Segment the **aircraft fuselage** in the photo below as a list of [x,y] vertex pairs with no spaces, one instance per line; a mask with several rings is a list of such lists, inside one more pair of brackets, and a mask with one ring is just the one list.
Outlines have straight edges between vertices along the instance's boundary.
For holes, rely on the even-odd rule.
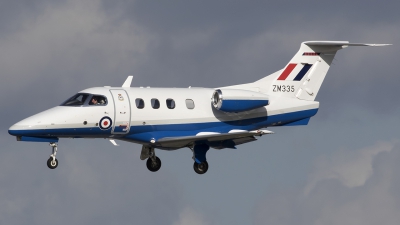
[[[271,98],[269,105],[249,111],[234,113],[228,113],[217,110],[211,105],[211,97],[215,89],[207,88],[132,88],[110,87],[99,87],[84,90],[78,93],[89,94],[83,105],[65,106],[57,106],[27,118],[15,124],[9,129],[9,133],[18,137],[69,138],[112,138],[142,144],[153,144],[157,147],[169,149],[176,149],[186,146],[167,146],[157,145],[157,140],[167,137],[173,137],[192,136],[204,132],[226,133],[232,130],[255,130],[271,126],[280,126],[308,118],[316,114],[320,103],[313,101],[301,101],[297,99],[283,98]],[[92,96],[105,96],[106,104],[89,105]],[[103,125],[105,117],[107,124]],[[173,101],[173,109],[170,102]],[[143,105],[139,105],[141,100]]]

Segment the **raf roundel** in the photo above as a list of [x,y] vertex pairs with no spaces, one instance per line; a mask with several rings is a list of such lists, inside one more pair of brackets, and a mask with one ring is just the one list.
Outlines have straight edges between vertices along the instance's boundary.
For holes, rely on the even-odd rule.
[[112,121],[110,117],[104,117],[100,120],[99,125],[100,129],[105,130],[109,129],[111,127],[112,123]]

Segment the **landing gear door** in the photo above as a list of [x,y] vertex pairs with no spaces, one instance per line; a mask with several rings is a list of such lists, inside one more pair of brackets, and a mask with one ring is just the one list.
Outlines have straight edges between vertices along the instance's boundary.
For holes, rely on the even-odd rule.
[[112,132],[114,134],[125,134],[129,132],[131,115],[130,102],[129,98],[125,90],[121,89],[119,90],[110,90],[111,93],[113,97],[114,103],[115,115]]

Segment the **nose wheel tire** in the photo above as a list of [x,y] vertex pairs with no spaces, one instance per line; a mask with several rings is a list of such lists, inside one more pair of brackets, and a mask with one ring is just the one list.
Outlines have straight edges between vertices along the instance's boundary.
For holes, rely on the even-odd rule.
[[199,174],[203,174],[207,172],[208,168],[208,165],[207,161],[204,161],[200,163],[194,162],[194,163],[193,167],[195,172]]
[[154,172],[158,171],[161,167],[161,160],[157,157],[155,157],[155,160],[154,160],[150,158],[149,157],[146,163],[146,165],[149,171]]
[[51,157],[47,160],[47,165],[50,169],[54,169],[57,168],[58,164],[58,160],[56,159],[52,160],[54,159]]

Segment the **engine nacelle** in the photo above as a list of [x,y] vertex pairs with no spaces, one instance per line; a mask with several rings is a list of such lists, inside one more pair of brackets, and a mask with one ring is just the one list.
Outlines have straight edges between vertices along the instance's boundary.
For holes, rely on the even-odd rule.
[[269,104],[269,99],[267,95],[261,93],[250,91],[245,90],[227,89],[218,89],[214,91],[211,100],[213,106],[217,109],[226,112],[241,112],[250,110],[262,107]]

